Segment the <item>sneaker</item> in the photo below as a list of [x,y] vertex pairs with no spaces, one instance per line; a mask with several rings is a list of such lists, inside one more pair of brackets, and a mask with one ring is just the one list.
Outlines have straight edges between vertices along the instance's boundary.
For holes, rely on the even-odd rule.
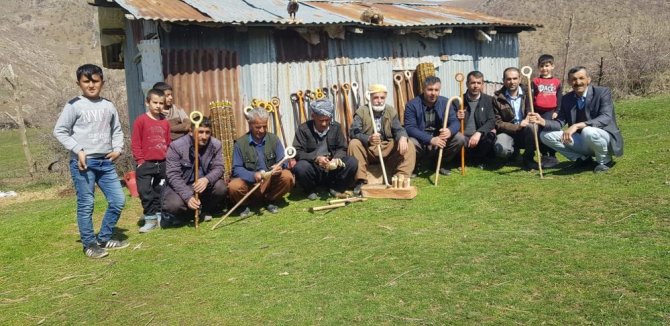
[[599,163],[596,167],[595,167],[593,172],[597,174],[598,173],[604,173],[608,171],[609,169],[609,167],[607,165]]
[[126,241],[122,241],[111,239],[111,240],[99,244],[101,248],[110,249],[121,249],[125,248],[129,246],[129,243]]
[[244,208],[244,209],[239,215],[240,218],[246,218],[252,215],[253,214],[248,206]]
[[269,213],[275,214],[279,212],[279,207],[273,204],[268,204],[266,208]]
[[108,255],[108,252],[104,249],[100,247],[97,243],[93,243],[87,247],[83,248],[83,251],[87,257],[94,259],[97,259],[105,257]]
[[319,196],[315,193],[311,193],[306,197],[310,200],[316,200],[318,197]]
[[157,220],[153,219],[147,219],[146,221],[145,219],[145,224],[139,229],[139,233],[147,233],[158,227],[159,224]]
[[358,181],[355,186],[353,190],[353,191],[354,196],[360,196],[361,194],[361,189],[364,183],[362,181]]
[[571,169],[581,169],[592,166],[594,162],[592,158],[590,156],[585,159],[579,158],[575,161],[568,167]]
[[440,175],[446,176],[450,176],[451,172],[451,170],[446,168],[440,168],[439,171]]
[[211,220],[213,219],[212,215],[208,214],[201,214],[202,221],[207,222],[213,221]]
[[342,194],[334,189],[330,188],[329,190],[329,194],[332,198],[333,197],[337,198]]
[[542,167],[545,168],[552,168],[559,164],[559,163],[558,159],[554,156],[546,155],[547,156],[542,156],[541,161],[542,159]]

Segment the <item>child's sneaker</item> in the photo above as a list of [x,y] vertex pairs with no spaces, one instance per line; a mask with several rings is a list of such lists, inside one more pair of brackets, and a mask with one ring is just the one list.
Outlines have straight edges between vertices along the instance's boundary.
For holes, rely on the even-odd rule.
[[108,255],[107,251],[99,246],[97,243],[93,243],[87,247],[83,248],[83,251],[87,257],[94,259],[97,259],[105,257]]
[[112,239],[106,242],[100,243],[100,247],[107,249],[121,249],[125,248],[129,246],[129,243],[126,241],[121,241]]

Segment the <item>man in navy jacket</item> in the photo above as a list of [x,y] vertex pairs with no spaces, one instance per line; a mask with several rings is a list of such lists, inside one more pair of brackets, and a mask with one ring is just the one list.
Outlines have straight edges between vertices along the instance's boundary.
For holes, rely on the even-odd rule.
[[[449,162],[458,154],[461,148],[465,143],[465,138],[459,133],[460,123],[454,110],[449,110],[447,121],[447,128],[442,128],[448,99],[440,95],[441,82],[438,77],[431,76],[426,78],[424,92],[407,103],[404,114],[404,126],[410,138],[416,149],[417,165],[426,160],[435,159],[440,148],[444,148],[443,162]],[[439,173],[449,175],[449,169],[441,168]],[[424,168],[434,168],[434,166],[424,166]]]

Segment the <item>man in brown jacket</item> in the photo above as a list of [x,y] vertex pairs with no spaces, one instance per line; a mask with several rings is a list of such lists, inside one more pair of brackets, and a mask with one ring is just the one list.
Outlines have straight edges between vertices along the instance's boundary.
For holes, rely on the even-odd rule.
[[[367,167],[369,163],[379,162],[379,157],[377,145],[381,145],[383,159],[388,172],[393,172],[387,176],[390,181],[392,175],[402,175],[406,178],[410,177],[414,168],[416,158],[415,147],[409,144],[407,132],[400,123],[396,109],[390,105],[386,104],[387,90],[385,86],[374,84],[369,86],[370,103],[362,106],[356,110],[350,130],[350,141],[348,149],[348,154],[354,157],[358,162],[358,169],[356,175],[356,184],[354,188],[354,194],[359,196],[362,185],[367,181]],[[377,125],[377,133],[374,134],[373,123]],[[374,122],[371,116],[370,109],[374,115]]]
[[495,152],[497,157],[510,159],[519,154],[520,149],[524,149],[523,158],[523,167],[528,170],[537,169],[538,165],[534,160],[534,154],[535,148],[533,127],[529,123],[527,114],[530,110],[527,94],[523,91],[523,87],[520,83],[520,72],[518,68],[512,67],[504,69],[503,78],[503,87],[494,93],[493,105],[495,114],[495,126],[497,134],[496,141],[494,146]]

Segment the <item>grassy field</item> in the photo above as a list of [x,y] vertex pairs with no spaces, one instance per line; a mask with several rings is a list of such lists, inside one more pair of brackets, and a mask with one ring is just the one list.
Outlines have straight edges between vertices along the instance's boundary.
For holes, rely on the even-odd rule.
[[[670,324],[670,113],[670,96],[617,103],[618,119],[626,141],[625,154],[607,175],[595,175],[590,171],[566,175],[562,169],[549,169],[544,180],[513,165],[489,172],[470,168],[466,177],[455,174],[441,179],[439,188],[431,185],[427,177],[416,179],[420,195],[412,201],[372,200],[326,213],[311,214],[305,209],[320,204],[296,197],[278,215],[262,214],[211,231],[207,223],[198,232],[192,227],[162,230],[139,236],[135,222],[142,212],[138,199],[129,199],[119,224],[119,235],[132,243],[130,247],[101,260],[89,260],[81,252],[75,220],[75,196],[47,196],[58,191],[45,191],[46,200],[0,202],[0,324],[325,324],[645,324]],[[95,217],[98,224],[104,209],[104,199],[98,199]]]

